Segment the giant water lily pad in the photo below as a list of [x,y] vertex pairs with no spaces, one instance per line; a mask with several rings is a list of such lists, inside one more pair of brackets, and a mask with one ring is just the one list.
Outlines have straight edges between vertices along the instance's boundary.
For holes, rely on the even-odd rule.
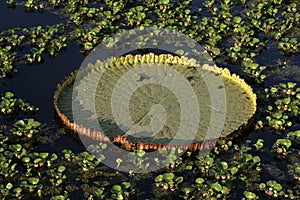
[[[95,139],[120,143],[126,147],[134,149],[159,149],[163,147],[183,147],[193,149],[202,149],[220,139],[231,139],[239,134],[252,123],[256,108],[256,97],[251,88],[238,75],[230,74],[229,70],[207,65],[199,65],[192,59],[164,54],[160,55],[148,54],[146,55],[129,55],[117,58],[112,58],[105,61],[98,61],[73,73],[60,84],[55,94],[54,103],[58,115],[67,126],[79,133]],[[116,115],[120,113],[114,113],[113,105],[120,110],[127,107],[130,116],[126,116],[133,122],[132,126],[147,127],[156,121],[158,129],[153,128],[151,132],[140,129],[132,129],[116,122]],[[191,117],[186,121],[184,133],[178,134],[181,125],[184,121],[182,117],[183,108],[180,99],[184,96],[193,103],[195,110],[199,110],[199,118]],[[182,87],[179,94],[173,93],[172,88],[180,87],[176,73],[181,75],[195,95],[191,95]],[[206,76],[218,77],[222,83],[207,83]],[[223,90],[225,94],[224,99],[219,99],[213,103],[212,97],[218,97],[215,93]],[[148,75],[139,71],[142,64],[150,69]],[[116,87],[121,84],[124,77],[131,80],[121,87]],[[116,102],[112,100],[115,91],[119,91]],[[156,83],[165,79],[168,86]],[[95,119],[101,128],[97,129],[94,125]],[[73,116],[75,107],[77,114]],[[196,130],[193,134],[191,130]],[[219,134],[217,130],[222,130]]]

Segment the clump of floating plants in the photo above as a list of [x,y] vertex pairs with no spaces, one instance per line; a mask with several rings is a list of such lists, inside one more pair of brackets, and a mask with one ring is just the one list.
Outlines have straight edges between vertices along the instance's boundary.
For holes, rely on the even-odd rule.
[[1,96],[0,103],[0,116],[4,116],[7,118],[12,118],[15,116],[20,112],[24,113],[25,114],[34,112],[38,110],[38,108],[30,104],[24,100],[20,98],[15,98],[13,93],[11,92],[6,92]]
[[300,98],[300,89],[297,85],[297,83],[291,82],[286,83],[280,83],[269,88],[265,88],[265,89],[259,96],[263,104],[265,105],[263,109],[263,113],[265,116],[265,121],[261,120],[257,122],[257,128],[262,128],[265,124],[271,127],[278,133],[286,128],[291,127],[294,123],[298,121],[299,112]]
[[[184,57],[173,56],[168,54],[155,55],[151,53],[146,55],[129,55],[117,58],[112,58],[105,61],[98,61],[94,64],[90,64],[85,68],[83,68],[67,77],[58,87],[54,97],[54,103],[56,111],[61,120],[70,128],[80,134],[96,139],[118,143],[127,148],[134,149],[146,149],[158,150],[164,147],[169,148],[173,147],[196,150],[208,148],[213,144],[220,139],[226,139],[231,140],[251,125],[256,109],[256,96],[252,91],[251,87],[246,84],[239,76],[232,74],[226,69],[222,69],[215,66],[203,65],[197,64],[195,60]],[[176,97],[170,90],[157,84],[145,84],[141,87],[135,90],[130,98],[129,105],[130,116],[135,123],[141,126],[145,126],[149,124],[151,120],[150,111],[152,106],[159,104],[163,106],[167,114],[164,126],[158,131],[154,135],[139,137],[140,132],[128,134],[119,128],[114,120],[111,102],[112,96],[112,92],[119,79],[127,72],[132,69],[134,69],[143,64],[161,64],[170,67],[180,73],[189,83],[195,92],[198,102],[200,116],[197,130],[192,142],[185,139],[192,133],[186,133],[178,138],[178,143],[170,145],[168,145],[178,131],[180,124],[180,106]],[[75,105],[80,107],[82,113],[93,113],[93,108],[89,105],[85,105],[76,92],[76,84],[74,87],[75,76],[91,81],[91,86],[86,85],[84,96],[88,97],[95,96],[95,106],[97,118],[101,127],[102,131],[89,127],[90,119],[84,115],[85,124],[79,124],[73,119],[72,108],[72,94],[74,90],[73,99]],[[200,69],[206,73],[220,77],[224,85],[216,85],[217,88],[225,88],[226,96],[226,112],[213,107],[207,86],[201,74],[197,70]],[[221,135],[214,134],[206,136],[208,129],[216,130],[218,125],[210,123],[211,116],[213,111],[217,111],[219,118],[223,111],[225,122]],[[135,75],[131,77],[137,82],[142,82],[152,78],[142,74]],[[93,82],[96,83],[97,89],[95,94],[90,94],[91,89]],[[161,78],[173,75],[159,70]],[[94,80],[90,77],[98,77],[100,71],[103,74],[99,80]],[[173,80],[172,84],[178,84]]]

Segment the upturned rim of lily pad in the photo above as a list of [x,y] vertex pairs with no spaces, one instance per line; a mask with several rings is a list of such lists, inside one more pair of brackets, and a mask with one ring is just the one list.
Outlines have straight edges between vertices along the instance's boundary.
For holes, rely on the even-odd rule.
[[[76,78],[77,74],[79,70],[74,71],[70,75],[65,77],[63,81],[57,85],[57,89],[54,94],[54,107],[57,115],[60,121],[66,126],[70,129],[78,134],[85,136],[89,138],[94,139],[105,142],[111,142],[115,144],[119,144],[127,149],[136,150],[159,150],[163,148],[169,149],[176,148],[194,151],[199,150],[211,149],[219,140],[223,140],[228,141],[233,140],[240,136],[245,132],[253,125],[255,117],[256,111],[256,94],[254,94],[252,88],[241,78],[235,74],[231,74],[227,68],[221,68],[214,66],[203,65],[202,68],[204,69],[211,70],[219,74],[223,78],[227,78],[236,83],[246,92],[252,103],[252,109],[253,113],[250,113],[251,117],[245,122],[240,125],[236,130],[224,137],[222,136],[218,138],[209,140],[201,141],[185,144],[176,145],[172,144],[157,144],[141,142],[134,142],[130,141],[124,136],[118,135],[111,139],[105,134],[99,130],[92,129],[85,126],[69,120],[67,116],[61,111],[58,105],[58,99],[64,88],[68,86],[73,83]],[[107,63],[114,62],[119,59],[123,62],[133,57],[141,60],[146,60],[144,57],[151,54],[147,54],[145,55],[130,55],[122,56],[118,58],[110,58],[103,62]],[[173,59],[168,60],[173,64],[174,60],[181,64],[184,63],[188,65],[195,64],[193,60],[186,57],[173,56],[168,54],[163,54]],[[155,63],[159,58],[159,55],[155,55],[151,53],[153,57],[153,55],[158,58],[158,59],[152,59],[151,62]]]

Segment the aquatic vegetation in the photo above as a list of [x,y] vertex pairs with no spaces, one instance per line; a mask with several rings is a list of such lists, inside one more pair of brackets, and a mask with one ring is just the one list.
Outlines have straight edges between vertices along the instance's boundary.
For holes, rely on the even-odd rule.
[[[194,68],[193,60],[189,60],[181,56],[181,58],[163,54],[159,56],[152,54],[134,56],[130,55],[123,57],[110,59],[106,61],[99,61],[95,64],[81,70],[76,73],[72,73],[66,80],[59,85],[54,98],[55,110],[66,125],[80,134],[105,141],[110,140],[117,143],[121,143],[126,148],[145,150],[150,149],[172,148],[166,145],[171,138],[169,137],[175,134],[178,126],[175,121],[180,115],[176,109],[169,104],[169,102],[176,102],[173,95],[169,94],[169,100],[164,97],[155,95],[158,101],[165,105],[167,109],[172,108],[170,111],[172,115],[163,129],[153,137],[145,137],[137,140],[133,137],[129,136],[124,136],[122,131],[115,125],[111,111],[107,109],[111,107],[111,103],[108,97],[111,97],[110,88],[125,71],[135,67],[136,65],[146,63],[150,64],[153,63],[169,65],[173,67],[185,76],[192,72],[194,75],[191,83],[198,96],[199,102],[209,102],[209,97],[199,94],[208,93],[207,88],[199,87],[204,84],[200,74]],[[226,85],[227,107],[225,127],[222,133],[221,138],[232,137],[239,134],[242,130],[251,124],[251,120],[256,110],[256,97],[251,88],[241,79],[235,74],[231,75],[228,70],[215,67],[210,67],[204,66],[203,69],[209,71],[213,70],[219,74]],[[84,77],[83,81],[99,70],[104,70],[101,80],[91,80],[97,81],[97,85],[103,85],[101,90],[97,90],[96,94],[97,98],[96,111],[101,118],[98,119],[103,130],[103,132],[96,130],[74,123],[70,106],[72,105],[70,98],[73,92],[72,87],[73,82],[76,77],[87,73],[88,77]],[[218,138],[212,138],[207,142],[202,144],[202,139],[207,129],[208,125],[203,118],[202,124],[199,124],[198,132],[193,140],[197,141],[192,144],[188,144],[183,141],[189,136],[181,137],[182,142],[178,143],[177,148],[194,149],[192,150],[207,148],[209,143],[220,139]],[[152,92],[146,95],[150,96],[157,93],[165,94],[160,92],[161,88],[150,84],[149,88],[138,90],[133,99],[130,109],[136,110],[134,106],[138,106],[143,100],[148,101],[146,96],[141,99],[139,96],[144,95],[147,90]],[[140,108],[133,118],[136,122],[142,123],[146,123],[147,118],[140,119],[153,103],[153,102],[145,102],[146,107]],[[210,116],[211,110],[210,106],[201,105],[200,115],[205,116]],[[80,105],[84,107],[81,113],[90,112],[87,105]],[[80,99],[77,94],[75,101],[80,103]],[[104,81],[108,80],[110,81],[109,87]],[[86,91],[92,91],[87,88],[91,86],[86,85]],[[111,75],[118,76],[112,79]],[[197,79],[197,85],[193,82]],[[94,94],[86,94],[87,97]],[[105,122],[111,121],[110,125]],[[169,92],[165,88],[164,92]],[[235,97],[239,97],[238,101]],[[203,123],[207,124],[203,127]]]
[[13,65],[15,61],[15,56],[10,52],[11,48],[11,46],[7,46],[0,49],[0,63],[1,67],[0,74],[0,78],[3,78],[8,76],[15,72],[16,72],[16,70]]
[[281,38],[279,42],[278,41],[279,50],[284,53],[299,53],[299,49],[298,47],[300,44],[300,42],[295,38]]
[[213,182],[210,184],[205,184],[203,178],[197,178],[195,182],[198,187],[197,186],[197,190],[201,191],[203,199],[204,198],[226,198],[229,193],[229,188],[225,186],[223,186],[219,183],[217,182]]
[[244,200],[258,199],[259,198],[255,193],[248,191],[244,191],[243,193],[245,197],[245,198],[242,199]]
[[94,192],[94,196],[98,198],[103,198],[104,197],[103,192],[104,194],[104,189],[102,186],[101,188],[97,188]]
[[32,113],[38,110],[38,108],[19,98],[15,98],[13,93],[11,92],[6,92],[1,96],[0,107],[1,115],[6,117],[9,118],[10,118],[16,115],[20,112],[24,113],[25,114]]
[[294,146],[299,148],[300,146],[300,130],[298,130],[296,131],[287,133],[287,138],[292,141],[292,143]]
[[101,161],[102,160],[98,159],[92,154],[86,151],[85,152],[81,152],[77,157],[76,155],[76,160],[80,166],[81,166],[83,171],[87,171],[95,168]]
[[183,181],[183,177],[179,176],[176,176],[172,173],[163,173],[165,174],[158,175],[155,179],[156,186],[161,188],[165,190],[169,190],[173,191],[178,188],[178,185]]
[[182,150],[180,149],[173,148],[169,149],[163,148],[158,152],[163,156],[158,159],[154,160],[159,163],[161,162],[162,164],[168,168],[175,168],[182,164],[182,158],[179,156]]
[[133,198],[135,193],[135,191],[133,185],[129,182],[122,182],[121,185],[113,185],[112,189],[111,190],[111,195],[112,199],[117,199],[117,200]]
[[33,135],[41,130],[39,128],[41,124],[33,119],[31,118],[29,119],[17,120],[19,121],[15,122],[13,126],[14,126],[11,130],[13,133],[14,134],[20,137],[24,137],[31,138]]
[[[300,94],[299,95],[300,90],[297,86],[297,84],[292,82],[286,83],[280,83],[277,85],[267,88],[260,94],[259,98],[261,98],[262,102],[265,102],[264,113],[266,115],[265,119],[267,120],[267,124],[271,127],[278,131],[283,130],[288,127],[292,126],[293,122],[298,119],[296,118],[299,116]],[[261,127],[263,122],[259,122],[258,127]]]
[[264,140],[262,139],[257,139],[256,143],[252,146],[255,146],[256,150],[259,150],[263,148],[264,144]]
[[290,140],[288,139],[279,139],[275,142],[274,147],[275,148],[277,153],[282,155],[285,156],[287,155],[287,150],[288,152],[289,146],[290,148],[292,144]]
[[295,180],[296,181],[298,181],[299,183],[300,179],[300,163],[298,162],[297,162],[293,165],[288,165],[289,170],[288,171],[293,177]]
[[255,80],[255,82],[259,83],[263,83],[263,82],[266,77],[267,76],[262,73],[267,67],[265,66],[260,66],[260,65],[256,63],[251,60],[247,60],[242,62],[244,69],[245,72],[248,73],[249,76]]
[[[128,158],[141,168],[147,168],[148,163],[167,163],[163,171],[146,174],[123,174],[105,167],[90,154],[102,155],[106,148],[105,142],[93,148],[91,152],[82,151],[76,152],[69,146],[64,146],[65,151],[53,153],[61,143],[57,144],[54,140],[47,147],[49,151],[39,151],[42,137],[47,137],[45,125],[30,118],[21,118],[7,123],[6,119],[12,120],[19,114],[25,114],[37,111],[36,107],[16,97],[10,92],[1,94],[0,108],[5,126],[0,126],[0,199],[154,199],[195,199],[199,198],[222,199],[299,199],[300,195],[299,121],[300,91],[297,80],[287,79],[279,81],[286,69],[284,65],[280,66],[279,78],[272,82],[266,79],[272,74],[272,67],[262,61],[262,52],[280,52],[285,63],[287,59],[295,60],[299,54],[299,38],[300,6],[298,0],[270,0],[266,1],[256,0],[216,0],[196,1],[186,0],[172,1],[168,0],[122,1],[54,0],[6,0],[7,5],[11,8],[19,7],[27,12],[49,12],[63,17],[64,24],[26,28],[15,28],[0,32],[0,79],[10,78],[24,64],[41,64],[48,55],[52,58],[65,50],[68,43],[72,40],[80,44],[84,54],[91,51],[96,45],[123,29],[154,26],[163,27],[182,32],[199,42],[214,59],[217,64],[223,67],[228,67],[241,75],[257,92],[259,99],[258,103],[256,131],[251,131],[249,138],[258,138],[251,142],[241,138],[237,141],[233,140],[221,140],[206,157],[196,156],[195,152],[188,151],[182,158],[176,159],[177,149],[161,148],[159,152],[163,159],[143,160],[146,150],[152,146],[140,143],[134,151],[128,154]],[[160,177],[171,173],[175,176],[168,184],[163,178],[162,182],[155,182],[155,177]],[[120,170],[124,165],[124,158],[115,158],[116,165]],[[268,169],[268,165],[279,160],[281,167]],[[269,127],[282,135],[269,135]],[[183,50],[179,50],[178,55],[190,56]],[[49,135],[58,134],[55,128]],[[264,89],[264,82],[272,86]],[[121,141],[123,137],[117,137],[114,141]],[[297,73],[297,66],[295,66],[293,75]],[[100,161],[107,159],[100,155]],[[175,181],[176,177],[180,177],[179,182]]]
[[[45,28],[38,26],[30,28],[15,28],[3,31],[0,32],[0,61],[1,67],[0,74],[0,78],[8,77],[13,75],[13,73],[17,72],[17,66],[25,63],[29,64],[40,63],[43,61],[43,55],[47,54],[51,57],[54,57],[64,49],[65,49],[66,45],[67,36],[64,35],[65,31],[66,25],[62,24],[56,24]],[[29,48],[31,53],[25,53],[27,48]]]
[[281,190],[283,189],[281,185],[282,184],[277,183],[276,181],[270,180],[265,183],[261,183],[259,184],[259,188],[265,192],[268,196],[277,198],[278,197],[283,196],[284,192],[284,191]]

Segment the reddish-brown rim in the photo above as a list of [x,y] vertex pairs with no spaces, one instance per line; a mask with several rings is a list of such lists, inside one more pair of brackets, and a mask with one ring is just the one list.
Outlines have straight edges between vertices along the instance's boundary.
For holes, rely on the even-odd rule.
[[[54,95],[54,107],[57,114],[60,120],[69,128],[77,133],[88,137],[94,139],[101,141],[108,142],[112,142],[116,144],[119,144],[124,147],[128,149],[137,150],[159,150],[163,148],[169,149],[173,148],[188,149],[193,151],[198,150],[210,149],[213,146],[220,140],[224,140],[227,141],[232,140],[236,138],[249,129],[254,122],[255,114],[253,114],[251,118],[246,123],[242,124],[239,128],[227,136],[225,137],[220,137],[212,140],[202,141],[186,144],[175,145],[169,144],[156,144],[140,142],[136,143],[130,141],[125,137],[121,135],[115,136],[112,140],[99,130],[92,129],[88,128],[81,124],[78,124],[69,120],[66,115],[61,112],[57,104],[58,98],[61,92],[64,87],[70,84],[74,81],[76,77],[77,71],[72,73],[67,77],[65,79],[62,83],[57,85],[57,89]],[[222,72],[225,76],[229,76],[230,72],[225,68]],[[239,79],[238,81],[242,82],[242,85],[245,84],[237,75],[233,75],[234,77]],[[251,86],[246,85],[247,88]]]
[[[57,91],[54,96],[54,106],[56,113],[61,121],[69,128],[73,131],[77,133],[100,141],[109,142],[109,141],[120,145],[126,148],[136,150],[136,149],[143,150],[159,150],[163,148],[168,148],[166,149],[174,148],[178,148],[192,150],[191,151],[208,149],[215,145],[219,140],[223,140],[228,141],[232,140],[236,138],[249,129],[254,122],[255,114],[249,119],[247,123],[240,126],[239,129],[233,132],[229,135],[225,137],[221,137],[216,139],[200,142],[196,142],[189,144],[174,145],[168,144],[155,144],[145,143],[141,142],[137,143],[130,142],[126,137],[120,135],[116,136],[111,140],[103,133],[98,130],[88,128],[80,124],[76,124],[75,122],[71,122],[60,110],[57,105],[58,93]],[[57,88],[63,88],[67,83],[71,83],[73,81],[73,77],[76,75],[76,71],[66,78],[66,79],[62,82],[66,84],[59,84]]]

